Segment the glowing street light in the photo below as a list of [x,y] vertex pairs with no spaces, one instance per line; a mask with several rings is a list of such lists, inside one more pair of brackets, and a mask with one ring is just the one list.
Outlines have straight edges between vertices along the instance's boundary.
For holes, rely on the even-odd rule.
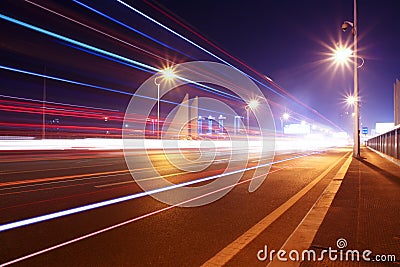
[[172,68],[166,68],[161,71],[162,75],[163,78],[169,81],[173,80],[175,77],[176,76]]
[[357,101],[356,97],[351,95],[349,96],[347,96],[346,101],[347,104],[351,106],[353,106]]
[[249,108],[253,110],[257,108],[259,104],[258,100],[257,99],[253,99],[251,100],[250,100],[248,104]]
[[334,61],[339,64],[344,64],[349,62],[352,56],[353,52],[350,48],[346,47],[339,46],[334,52],[333,57]]
[[159,80],[157,79],[162,78],[168,81],[169,81],[173,80],[176,76],[172,68],[166,68],[161,71],[161,76],[157,76],[154,80],[154,81],[157,86],[157,137],[160,137],[160,82],[157,81]]
[[290,117],[290,114],[285,112],[282,116],[283,120],[287,121]]

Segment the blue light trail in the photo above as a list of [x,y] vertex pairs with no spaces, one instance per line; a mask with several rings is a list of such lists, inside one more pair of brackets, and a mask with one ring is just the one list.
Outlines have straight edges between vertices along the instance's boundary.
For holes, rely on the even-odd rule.
[[[176,78],[186,82],[190,85],[194,87],[204,91],[211,92],[217,95],[235,100],[241,100],[240,98],[231,94],[224,92],[203,84],[195,82],[189,79],[184,78],[177,75],[176,74]],[[75,49],[106,59],[124,65],[147,72],[152,74],[156,74],[157,72],[152,71],[124,62],[120,60],[117,60],[107,56],[82,48],[70,44],[62,43],[64,44]]]
[[[259,84],[262,85],[269,90],[285,99],[288,98],[260,81],[244,72],[225,60],[211,52],[187,38],[168,27],[166,26],[135,8],[120,0],[116,0],[116,1],[135,12],[135,13],[139,14],[152,22],[173,34],[201,50],[206,53],[226,64],[231,67],[253,80]],[[80,3],[76,0],[72,0],[75,2]]]
[[112,17],[83,3],[76,0],[74,0],[72,1],[96,13],[97,14],[102,16],[124,27],[133,31],[138,34],[143,36],[161,45],[179,53],[189,58],[194,59],[194,58],[188,55],[183,52],[168,45],[138,30],[118,20],[113,18]]
[[[50,101],[46,101],[46,103],[51,104],[64,106],[73,107],[83,108],[94,109],[101,111],[120,112],[120,110],[104,108],[94,107],[81,105],[62,103]],[[0,94],[0,97],[12,99],[21,100],[26,101],[43,103],[43,100],[41,100],[26,98],[13,96],[5,95]]]
[[2,14],[0,14],[0,18],[5,20],[16,24],[44,34],[64,41],[70,43],[77,45],[96,52],[122,60],[139,66],[157,72],[161,70],[146,64],[133,60],[117,54],[92,46],[72,39],[44,29],[35,26],[18,20],[7,16]]
[[[72,84],[86,87],[98,89],[102,90],[121,94],[143,98],[152,100],[157,101],[157,98],[154,98],[137,94],[132,93],[119,90],[101,86],[90,84],[80,82],[62,78],[52,76],[33,72],[15,68],[6,66],[0,65],[0,69],[2,69],[15,72],[34,76],[53,80]],[[161,98],[160,102],[167,103],[180,106],[188,106],[185,104],[183,104],[175,102],[162,99]],[[213,110],[211,110],[203,108],[198,107],[199,110],[201,110],[209,112],[216,112]],[[226,114],[224,115],[228,115],[230,114]]]
[[[46,30],[24,22],[15,19],[4,15],[0,13],[0,18],[5,20],[19,25],[39,32],[53,37],[61,40],[96,52],[123,61],[139,66],[137,69],[140,67],[156,72],[160,72],[161,70],[146,64],[133,60],[117,54],[98,48],[72,39],[52,32]],[[240,98],[233,95],[216,89],[190,80],[184,79],[185,81],[189,81],[197,85],[208,89],[215,92],[226,95],[241,100]],[[178,79],[182,77],[177,76]]]

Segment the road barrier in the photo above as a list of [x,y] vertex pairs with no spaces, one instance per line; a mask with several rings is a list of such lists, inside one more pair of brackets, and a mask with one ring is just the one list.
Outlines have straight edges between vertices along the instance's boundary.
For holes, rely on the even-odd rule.
[[397,159],[400,159],[400,125],[394,128],[394,129],[387,132],[374,137],[367,140],[367,146],[376,150],[382,153]]

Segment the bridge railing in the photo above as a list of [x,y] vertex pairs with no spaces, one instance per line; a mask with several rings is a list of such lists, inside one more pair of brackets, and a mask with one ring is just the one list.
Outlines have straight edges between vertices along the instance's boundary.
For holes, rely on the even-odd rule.
[[387,132],[374,137],[367,140],[367,146],[372,148],[380,152],[390,156],[397,159],[400,159],[400,125],[394,128],[394,129]]

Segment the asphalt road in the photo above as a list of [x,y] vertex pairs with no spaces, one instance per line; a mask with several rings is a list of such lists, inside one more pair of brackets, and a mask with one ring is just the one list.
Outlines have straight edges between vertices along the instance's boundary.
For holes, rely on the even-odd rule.
[[[227,266],[265,266],[265,262],[258,262],[256,252],[266,244],[272,249],[279,249],[318,198],[344,160],[343,156],[350,150],[337,148],[315,154],[294,153],[275,156],[273,165],[267,178],[257,191],[249,193],[247,179],[251,178],[252,170],[247,171],[242,178],[243,183],[238,185],[223,198],[204,206],[188,208],[173,207],[146,196],[25,226],[18,227],[0,232],[0,265],[16,260],[14,266],[200,266],[269,214],[279,207],[327,169],[333,167],[329,173],[260,235],[228,262]],[[40,152],[26,151],[0,155],[0,224],[4,225],[43,215],[142,192],[131,176],[121,151],[44,151]],[[170,181],[177,184],[221,173],[227,165],[227,154],[220,153],[212,165],[200,173],[182,173],[166,161],[159,151],[152,151],[150,157],[156,167]],[[132,160],[140,160],[140,152],[131,152]],[[248,167],[257,166],[257,161],[250,160]]]

